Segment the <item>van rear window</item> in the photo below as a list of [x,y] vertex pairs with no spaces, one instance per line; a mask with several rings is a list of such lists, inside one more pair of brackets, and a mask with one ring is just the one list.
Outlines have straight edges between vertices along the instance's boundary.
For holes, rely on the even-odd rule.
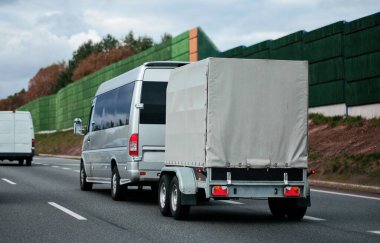
[[166,94],[167,82],[149,82],[145,81],[142,86],[141,103],[144,103],[144,108],[140,110],[140,124],[165,124],[166,102]]

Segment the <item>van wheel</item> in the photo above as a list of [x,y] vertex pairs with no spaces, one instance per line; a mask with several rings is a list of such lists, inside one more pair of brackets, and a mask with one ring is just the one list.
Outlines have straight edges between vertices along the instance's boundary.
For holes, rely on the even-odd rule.
[[80,169],[80,187],[82,191],[88,191],[92,190],[93,183],[90,183],[86,181],[87,177],[84,166],[85,165],[81,164]]
[[273,216],[274,217],[279,219],[284,218],[284,217],[286,213],[287,203],[284,199],[280,198],[268,198],[268,202],[270,210]]
[[178,220],[187,218],[189,214],[190,210],[190,205],[182,205],[181,202],[181,194],[182,194],[179,188],[179,184],[178,179],[175,175],[170,184],[170,210],[173,217]]
[[305,205],[304,207],[300,206],[297,205],[297,200],[289,200],[287,204],[286,214],[287,214],[289,220],[299,221],[300,220],[303,218],[307,210],[307,208]]
[[171,216],[170,205],[170,192],[169,194],[170,181],[171,177],[168,175],[164,175],[160,178],[159,185],[158,189],[159,187],[158,199],[160,211],[163,216]]
[[24,162],[23,158],[22,160],[21,158],[19,161],[18,159],[18,164],[21,166],[23,166]]
[[117,166],[115,166],[112,171],[111,188],[111,195],[113,200],[118,201],[122,200],[124,197],[126,189],[126,186],[124,186],[120,185],[120,176],[118,171]]
[[26,160],[26,166],[31,166],[32,164],[32,160],[33,159],[29,158],[27,159]]

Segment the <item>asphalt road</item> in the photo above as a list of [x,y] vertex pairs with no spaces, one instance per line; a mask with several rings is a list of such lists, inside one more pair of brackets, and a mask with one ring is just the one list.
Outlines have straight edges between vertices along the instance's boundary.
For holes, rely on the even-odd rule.
[[161,216],[156,199],[149,189],[141,191],[131,189],[125,201],[116,202],[111,199],[109,185],[95,185],[93,191],[84,192],[79,189],[79,162],[75,160],[36,157],[31,167],[18,166],[17,162],[0,162],[0,242],[159,242],[306,242],[380,242],[380,197],[376,195],[336,192],[319,188],[312,188],[312,207],[308,209],[305,218],[299,222],[273,219],[268,208],[266,201],[258,200],[223,201],[211,201],[200,206],[192,207],[188,221],[177,221],[171,218]]

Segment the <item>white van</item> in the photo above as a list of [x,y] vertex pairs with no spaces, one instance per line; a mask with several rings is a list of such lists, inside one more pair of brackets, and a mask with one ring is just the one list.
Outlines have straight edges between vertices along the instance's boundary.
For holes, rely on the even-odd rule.
[[85,134],[83,142],[80,171],[80,186],[82,190],[91,190],[93,183],[111,184],[111,195],[114,200],[120,200],[126,191],[128,185],[151,186],[153,191],[157,189],[161,169],[164,165],[165,147],[165,130],[166,88],[170,73],[173,69],[187,64],[187,62],[149,62],[102,84],[98,89],[92,104],[89,121],[86,129],[83,133],[80,119],[74,119],[74,134]]
[[25,159],[27,167],[31,165],[35,151],[35,144],[34,131],[32,119],[30,112],[24,111],[0,111],[0,161],[7,160],[11,161],[16,160],[19,162],[19,165],[23,165]]

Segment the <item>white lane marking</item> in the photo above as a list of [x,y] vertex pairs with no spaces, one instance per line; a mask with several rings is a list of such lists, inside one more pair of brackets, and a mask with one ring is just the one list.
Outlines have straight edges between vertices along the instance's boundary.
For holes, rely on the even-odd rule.
[[78,164],[58,164],[61,166],[81,166]]
[[38,162],[34,162],[34,164],[40,165],[42,164]]
[[380,231],[367,231],[367,232],[376,234],[380,234]]
[[87,220],[87,219],[76,213],[62,206],[57,204],[58,203],[51,202],[49,202],[47,203],[54,207],[62,211],[79,220]]
[[352,194],[344,193],[335,192],[331,191],[319,190],[315,189],[311,189],[311,191],[315,192],[319,192],[322,193],[338,195],[345,196],[360,198],[367,199],[375,200],[379,200],[380,202],[380,198],[374,197],[365,196]]
[[240,205],[244,204],[244,203],[236,201],[230,200],[216,200],[218,201],[231,204],[235,204]]
[[50,167],[57,168],[61,168],[58,166],[54,166],[56,165]]
[[74,170],[74,172],[80,173],[80,170]]
[[325,219],[313,217],[311,216],[306,216],[306,214],[303,218],[307,220],[320,221],[325,221]]
[[66,170],[71,170],[71,168],[64,167],[61,169]]
[[12,185],[16,185],[16,183],[5,178],[2,178],[2,180]]

